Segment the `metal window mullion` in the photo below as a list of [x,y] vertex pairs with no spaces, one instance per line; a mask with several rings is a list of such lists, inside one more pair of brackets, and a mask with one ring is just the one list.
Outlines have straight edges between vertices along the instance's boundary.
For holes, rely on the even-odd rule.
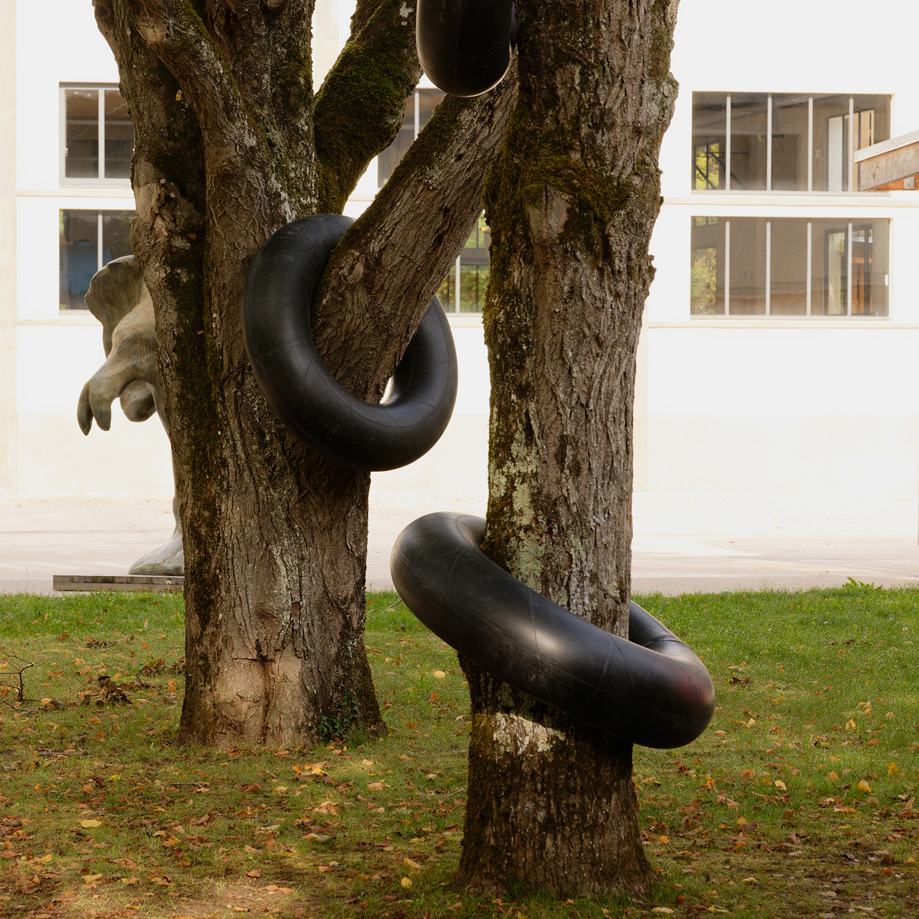
[[101,88],[97,90],[98,98],[98,117],[99,121],[98,128],[98,179],[105,179],[105,115],[104,102],[105,91]]
[[854,97],[849,96],[849,103],[848,134],[848,156],[847,165],[848,191],[851,192],[854,190],[854,134],[855,127],[854,122]]
[[807,188],[808,192],[813,191],[813,140],[814,112],[813,97],[808,97],[808,157]]
[[725,295],[724,299],[725,305],[725,316],[730,316],[730,220],[725,220],[725,247],[724,270],[724,275]]
[[60,178],[62,182],[66,179],[67,141],[67,127],[66,98],[67,88],[62,85],[59,88],[60,111],[59,116],[59,136],[61,140],[60,155]]
[[101,270],[104,267],[103,262],[103,214],[100,210],[97,214],[97,272]]
[[460,313],[461,282],[461,255],[457,257],[455,265],[455,312]]
[[767,124],[766,129],[767,139],[766,162],[767,171],[766,182],[766,191],[771,193],[772,187],[772,147],[773,97],[771,93],[767,95]]
[[847,316],[851,318],[852,312],[852,289],[853,285],[852,272],[852,253],[853,231],[853,226],[850,221],[847,226],[847,251],[846,255],[847,265],[847,275],[846,279],[847,289],[846,293],[847,305]]
[[771,313],[771,228],[772,224],[771,220],[766,220],[765,247],[765,315],[770,317]]
[[812,313],[812,221],[807,221],[807,241],[806,245],[807,253],[806,276],[806,314],[809,318]]
[[731,191],[731,133],[732,107],[731,96],[729,93],[726,97],[726,127],[725,150],[725,190]]

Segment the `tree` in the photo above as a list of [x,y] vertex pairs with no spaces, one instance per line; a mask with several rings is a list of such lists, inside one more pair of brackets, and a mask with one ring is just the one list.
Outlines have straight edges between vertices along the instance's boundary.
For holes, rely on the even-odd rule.
[[[551,600],[615,634],[626,636],[630,583],[633,407],[636,351],[644,302],[653,275],[648,245],[660,204],[658,153],[678,89],[668,70],[678,0],[594,0],[586,3],[518,1],[520,98],[486,188],[486,216],[492,232],[492,267],[484,318],[492,381],[487,529],[483,549],[490,558]],[[629,744],[595,731],[511,688],[465,660],[472,702],[468,804],[459,878],[467,887],[498,888],[514,882],[563,895],[645,891],[651,874],[639,837]]]
[[[92,0],[97,24],[114,52],[136,133],[132,180],[137,206],[131,241],[152,295],[185,539],[186,685],[179,740],[228,747],[259,742],[279,746],[319,739],[324,721],[381,731],[382,723],[362,642],[369,475],[335,467],[292,438],[270,411],[254,380],[243,346],[239,303],[247,268],[267,236],[296,217],[319,212],[339,213],[367,164],[397,134],[407,96],[421,75],[414,47],[414,11],[401,0],[358,0],[348,43],[319,91],[312,87],[310,35],[313,0]],[[361,399],[376,400],[480,210],[484,174],[502,138],[517,89],[513,78],[484,98],[447,100],[378,198],[334,251],[319,295],[312,329],[320,353],[341,382]]]

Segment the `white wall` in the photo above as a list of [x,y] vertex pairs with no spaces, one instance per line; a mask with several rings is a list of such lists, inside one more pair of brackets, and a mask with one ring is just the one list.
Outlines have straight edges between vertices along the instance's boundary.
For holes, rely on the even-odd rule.
[[[673,122],[664,142],[661,159],[665,203],[651,243],[657,272],[646,309],[640,377],[647,378],[644,443],[636,443],[637,485],[653,490],[791,489],[894,490],[915,494],[919,468],[919,264],[919,199],[907,192],[878,195],[701,194],[690,191],[692,91],[874,93],[892,95],[892,134],[914,130],[919,124],[919,70],[909,29],[888,29],[869,38],[852,24],[864,21],[864,4],[850,0],[835,3],[829,16],[825,5],[778,0],[768,5],[734,0],[683,0],[680,10],[672,70],[682,86]],[[885,319],[689,317],[690,220],[691,216],[836,217],[847,214],[891,220],[890,315]],[[905,12],[905,5],[889,2],[875,5]]]
[[[672,67],[682,86],[673,123],[664,141],[661,163],[666,201],[652,243],[657,273],[647,307],[639,357],[639,394],[636,415],[636,486],[651,490],[752,488],[869,487],[871,483],[915,493],[919,447],[919,258],[919,199],[905,192],[876,196],[760,196],[721,198],[690,193],[692,90],[892,94],[892,133],[905,133],[919,126],[919,76],[910,29],[888,29],[869,39],[853,24],[863,21],[864,5],[851,0],[837,2],[828,16],[825,5],[776,0],[768,6],[746,0],[682,0]],[[90,315],[59,315],[57,212],[62,208],[119,210],[134,205],[128,189],[60,187],[60,82],[118,82],[114,59],[95,27],[89,0],[51,0],[45,3],[16,3],[16,110],[17,196],[15,211],[18,334],[8,362],[15,360],[15,398],[9,382],[0,397],[17,447],[0,472],[0,487],[39,493],[171,493],[171,463],[165,437],[156,419],[133,426],[114,408],[113,430],[83,437],[74,417],[80,388],[103,360],[100,328]],[[890,318],[864,321],[693,319],[689,316],[689,218],[695,214],[827,216],[853,210],[891,221]],[[375,474],[375,487],[390,491],[483,494],[487,464],[488,371],[480,323],[461,318],[453,321],[461,372],[459,401],[449,430],[432,452],[407,469]],[[315,65],[317,84],[333,61],[347,33],[353,0],[318,0]],[[376,192],[373,163],[347,211],[356,216]],[[903,4],[880,3],[903,14]],[[0,0],[0,19],[11,1]]]

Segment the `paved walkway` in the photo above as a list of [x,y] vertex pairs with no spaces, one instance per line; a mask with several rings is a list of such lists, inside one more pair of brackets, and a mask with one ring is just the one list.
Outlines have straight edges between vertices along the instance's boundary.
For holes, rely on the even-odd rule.
[[[797,589],[844,584],[848,578],[884,586],[919,585],[918,495],[771,492],[765,493],[639,493],[634,497],[633,592],[669,594],[767,588]],[[53,574],[126,574],[131,563],[170,537],[172,526],[170,498],[80,497],[49,498],[0,495],[0,592],[51,593]],[[368,565],[368,584],[379,589],[390,589],[389,556],[392,543],[403,527],[417,516],[441,509],[484,514],[484,495],[439,496],[372,492]]]

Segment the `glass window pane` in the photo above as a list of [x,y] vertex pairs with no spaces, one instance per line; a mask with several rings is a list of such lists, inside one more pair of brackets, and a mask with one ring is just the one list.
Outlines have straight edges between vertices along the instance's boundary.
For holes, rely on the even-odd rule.
[[124,211],[120,212],[102,212],[102,241],[103,245],[102,260],[103,266],[114,259],[124,257],[133,253],[130,243],[130,232],[132,220],[135,215],[135,211]]
[[485,296],[489,273],[489,254],[490,234],[483,215],[480,215],[472,232],[466,242],[460,256],[461,269],[460,280],[461,284],[459,312],[481,312],[484,306]]
[[879,95],[862,95],[853,96],[853,105],[856,115],[854,145],[855,150],[890,139],[889,96]]
[[98,211],[61,210],[60,218],[60,309],[86,309],[84,297],[93,276],[99,270],[98,245]]
[[848,262],[848,223],[831,220],[813,220],[812,228],[812,315],[847,316]]
[[731,191],[766,190],[767,152],[767,95],[758,93],[731,94]]
[[807,315],[807,219],[771,219],[770,296],[770,315]]
[[718,218],[702,217],[692,217],[691,245],[690,307],[692,315],[725,315],[725,262],[724,257],[725,235],[725,223]]
[[85,90],[67,89],[65,93],[65,120],[66,124],[65,157],[65,178],[99,178],[99,90]]
[[456,296],[456,269],[455,264],[451,267],[447,275],[442,282],[437,292],[437,296],[445,312],[450,313],[458,312],[455,302]]
[[698,191],[725,189],[726,119],[726,95],[722,93],[693,93],[693,106],[692,140],[693,148],[692,177],[692,189]]
[[759,218],[741,218],[730,220],[730,230],[729,311],[731,315],[766,315],[766,220]]
[[889,223],[885,220],[877,220],[872,222],[853,224],[851,242],[852,316],[888,316],[887,288]]
[[808,96],[777,94],[773,96],[772,131],[772,189],[776,191],[807,191],[808,173]]
[[848,190],[849,159],[848,154],[848,127],[849,97],[837,95],[814,96],[813,141],[813,190],[840,192]]
[[489,275],[489,265],[467,264],[464,256],[461,260],[461,269],[460,312],[482,312]]
[[130,178],[131,161],[133,155],[134,137],[133,128],[126,103],[118,90],[105,90],[104,95],[105,119],[105,153],[104,174],[106,179],[121,179]]

